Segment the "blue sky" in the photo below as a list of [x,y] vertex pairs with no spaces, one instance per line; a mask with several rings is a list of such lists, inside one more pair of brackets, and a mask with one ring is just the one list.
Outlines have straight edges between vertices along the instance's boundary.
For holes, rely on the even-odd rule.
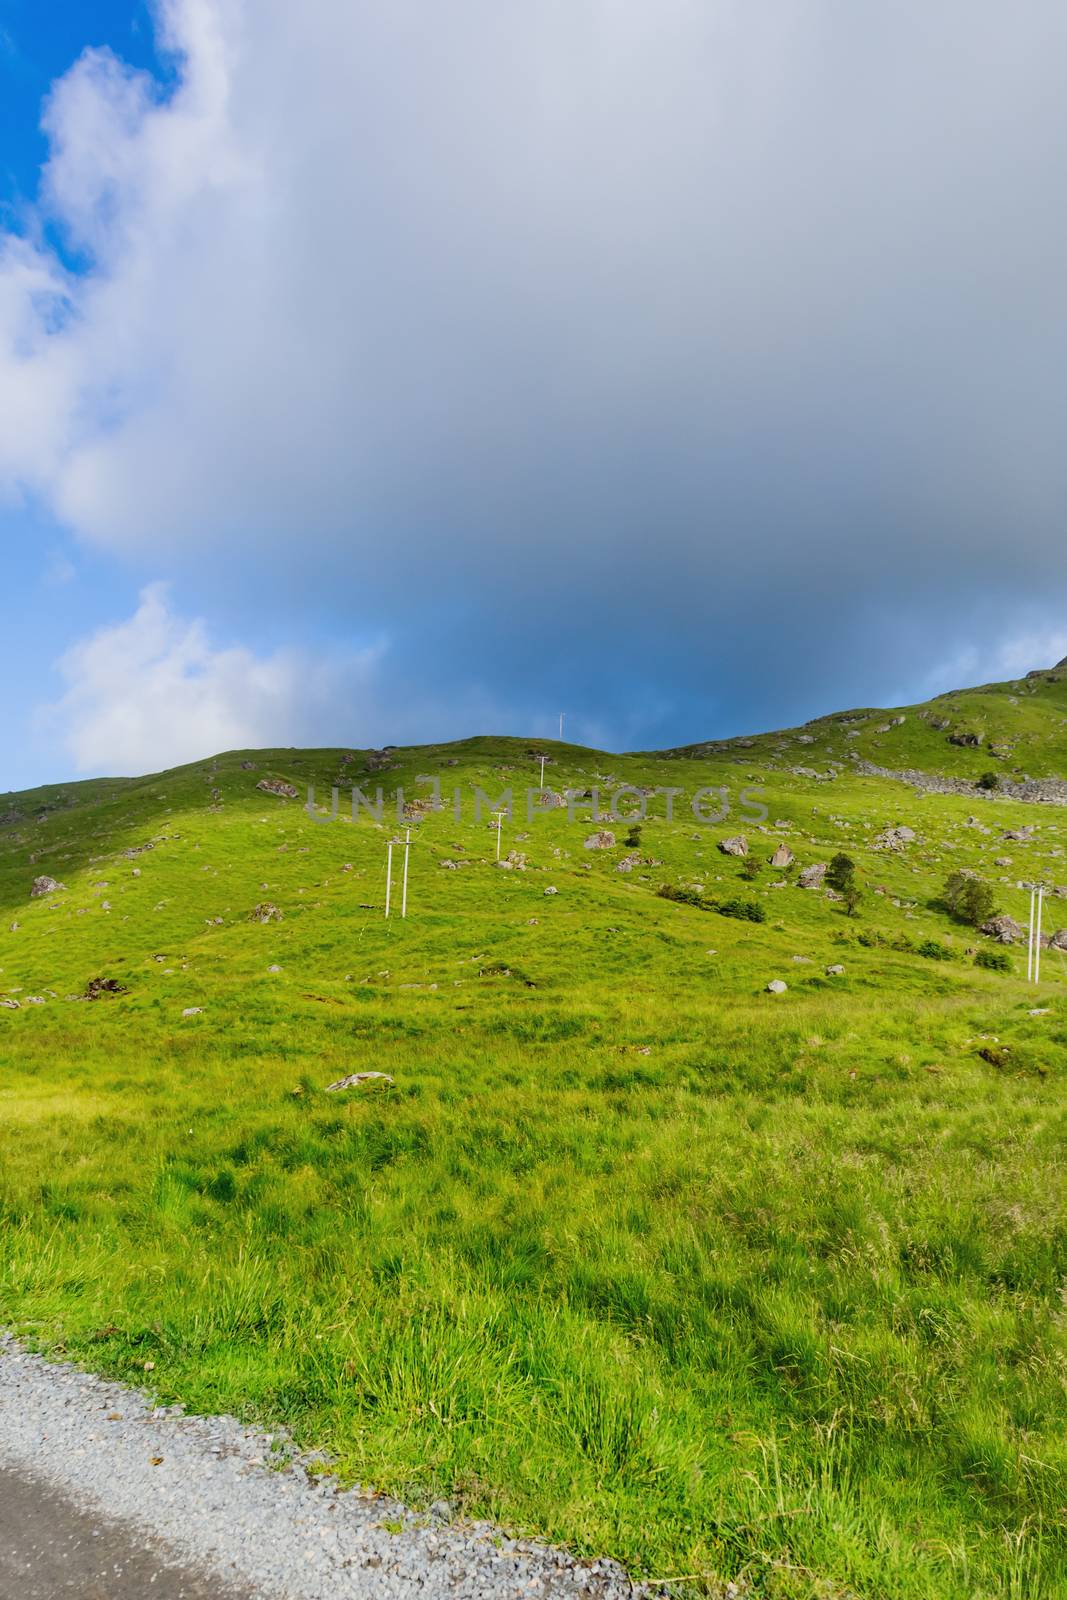
[[3,202],[16,205],[36,196],[40,168],[48,155],[48,143],[38,126],[42,102],[54,80],[68,70],[87,46],[106,45],[135,67],[160,71],[151,16],[147,5],[126,0],[46,0],[2,0],[0,7],[0,145],[2,152]]
[[615,748],[651,747],[788,723],[844,705],[901,703],[956,684],[1012,675],[1067,654],[1067,468],[1061,442],[1067,327],[1067,224],[1061,210],[1067,118],[1059,81],[1067,18],[1052,0],[843,9],[832,0],[784,0],[770,11],[723,0],[618,0],[447,1],[291,0],[0,0],[0,659],[7,695],[0,788],[105,771],[143,771],[233,745],[425,741],[484,731],[550,734],[563,707],[571,736]]

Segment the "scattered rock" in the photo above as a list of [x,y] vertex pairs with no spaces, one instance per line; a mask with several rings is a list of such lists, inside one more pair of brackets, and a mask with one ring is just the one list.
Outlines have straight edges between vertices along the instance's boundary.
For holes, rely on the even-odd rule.
[[364,1071],[350,1074],[343,1078],[327,1086],[325,1092],[337,1092],[353,1087],[357,1087],[369,1082],[380,1082],[388,1086],[395,1084],[392,1076],[380,1071]]
[[719,841],[719,848],[721,852],[733,857],[746,857],[748,853],[748,840],[742,836],[736,836]]
[[124,994],[129,992],[128,986],[124,985],[115,979],[95,978],[87,985],[84,995],[85,1000],[94,1000],[106,995]]
[[67,887],[48,875],[40,875],[34,879],[30,894],[31,898],[36,898],[48,895]]
[[776,868],[783,868],[791,865],[794,859],[794,854],[788,845],[783,843],[778,845],[770,859],[770,864]]
[[558,894],[558,889],[553,886],[548,886],[544,891],[545,896],[553,896]]
[[280,973],[283,970],[280,965],[274,964],[267,968],[269,973],[274,974]]
[[1034,827],[1030,825],[1026,825],[1015,829],[1005,831],[1001,836],[1005,841],[1020,842],[1028,842],[1033,838],[1034,832]]
[[283,913],[277,906],[270,902],[262,902],[255,907],[249,916],[249,920],[262,924],[283,920]]
[[982,742],[981,735],[973,732],[959,732],[948,735],[948,742],[954,746],[974,748],[980,746]]
[[125,848],[121,853],[123,859],[134,859],[138,856],[154,849],[155,845],[154,841],[146,841],[140,845]]
[[241,770],[254,770],[254,763],[250,760],[241,761]]
[[914,841],[916,837],[914,830],[906,826],[897,826],[887,828],[874,839],[873,844],[874,849],[899,851],[907,844]]
[[11,1009],[20,1009],[20,1005],[17,1000],[10,998],[7,998],[0,1000],[0,1007]]
[[839,964],[835,964],[825,967],[826,976],[837,976],[844,975],[845,969],[843,965]]
[[1049,941],[1049,948],[1061,951],[1067,951],[1067,929],[1061,929],[1054,933]]
[[278,796],[293,799],[298,799],[298,791],[295,786],[281,779],[269,778],[263,778],[256,785],[257,790],[261,790]]
[[767,992],[777,995],[787,992],[788,985],[783,980],[771,980],[766,986]]
[[203,1013],[203,1008],[196,1006],[183,1009],[181,1014],[183,1018],[199,1015]]
[[980,932],[1005,944],[1010,944],[1022,939],[1027,930],[1009,915],[1001,914],[990,919],[981,925]]
[[586,838],[584,842],[584,848],[588,850],[598,850],[614,848],[616,843],[615,834],[609,830],[598,830]]
[[804,889],[821,888],[827,869],[827,863],[815,863],[803,869],[799,877],[799,886]]
[[632,852],[621,859],[617,865],[616,870],[621,873],[630,873],[636,865],[640,864],[641,857],[639,852]]

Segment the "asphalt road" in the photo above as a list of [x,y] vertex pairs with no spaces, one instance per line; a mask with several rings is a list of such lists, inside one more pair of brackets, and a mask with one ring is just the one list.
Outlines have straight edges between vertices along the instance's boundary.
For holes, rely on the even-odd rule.
[[224,1587],[219,1580],[184,1566],[179,1557],[125,1525],[111,1522],[84,1510],[44,1482],[0,1467],[0,1600],[148,1600],[255,1600],[249,1589]]

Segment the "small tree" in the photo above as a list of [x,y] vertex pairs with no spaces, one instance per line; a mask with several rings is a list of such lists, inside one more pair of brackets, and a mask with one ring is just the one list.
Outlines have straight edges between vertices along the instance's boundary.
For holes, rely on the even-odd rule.
[[995,771],[987,771],[981,775],[978,781],[978,787],[983,790],[988,791],[994,791],[998,789],[1000,781],[999,776]]
[[842,893],[847,915],[851,917],[855,915],[857,909],[863,898],[862,892],[853,876],[848,882]]
[[944,898],[950,910],[958,919],[972,926],[977,927],[994,915],[996,910],[996,902],[994,892],[990,885],[976,875],[968,872],[956,871],[945,881]]
[[826,877],[827,884],[839,893],[846,896],[849,889],[855,882],[856,865],[850,857],[843,853],[837,853],[832,859],[827,870]]

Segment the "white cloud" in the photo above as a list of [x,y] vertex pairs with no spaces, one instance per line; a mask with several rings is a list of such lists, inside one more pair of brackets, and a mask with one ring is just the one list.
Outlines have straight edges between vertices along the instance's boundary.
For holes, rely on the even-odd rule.
[[165,585],[156,583],[143,590],[137,610],[130,619],[101,629],[66,652],[57,665],[68,686],[63,698],[48,710],[48,718],[81,773],[133,774],[183,764],[226,749],[263,747],[295,743],[332,721],[348,722],[366,713],[359,700],[369,694],[382,650],[372,647],[344,663],[311,661],[290,650],[260,657],[244,647],[213,648],[203,621],[181,619],[169,608]]
[[[144,571],[178,576],[225,603],[239,633],[244,592],[284,637],[294,610],[363,632],[429,620],[421,704],[521,704],[556,700],[564,650],[578,652],[583,704],[618,733],[635,702],[790,721],[808,704],[862,696],[970,637],[973,607],[996,593],[995,637],[1017,638],[1026,608],[1043,603],[1045,629],[1067,590],[1063,535],[1067,464],[1060,435],[1067,347],[1067,211],[1051,202],[1067,128],[1060,0],[844,8],[835,0],[527,0],[303,0],[159,0],[177,77],[168,91],[92,50],[56,86],[45,115],[52,150],[38,215],[24,238],[0,233],[0,494],[38,496],[83,540]],[[708,690],[744,657],[747,684]],[[488,652],[501,659],[499,689],[486,691]],[[611,658],[625,642],[628,681]]]
[[937,664],[924,679],[921,692],[931,696],[964,686],[1004,681],[1025,677],[1030,670],[1055,666],[1067,656],[1067,629],[1034,627],[1002,638],[988,638],[959,650]]

